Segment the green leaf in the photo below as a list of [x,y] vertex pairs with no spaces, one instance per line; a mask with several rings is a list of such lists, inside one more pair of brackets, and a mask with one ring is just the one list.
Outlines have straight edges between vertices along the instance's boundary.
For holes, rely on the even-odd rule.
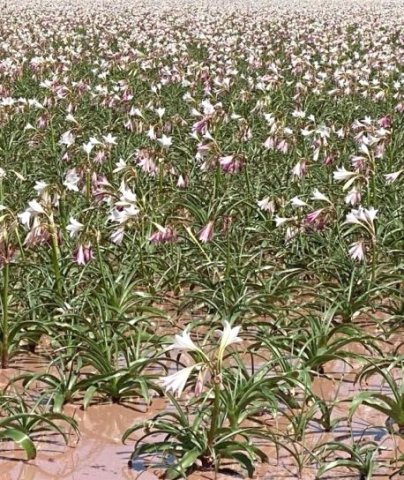
[[33,442],[27,434],[17,429],[13,428],[8,428],[1,432],[0,433],[0,438],[9,439],[13,440],[16,443],[23,448],[27,456],[27,460],[35,459],[37,453],[36,448]]
[[190,467],[194,465],[196,461],[201,454],[200,450],[194,448],[186,453],[177,464],[171,467],[167,470],[166,477],[170,480],[174,480],[182,476],[186,479],[186,472]]

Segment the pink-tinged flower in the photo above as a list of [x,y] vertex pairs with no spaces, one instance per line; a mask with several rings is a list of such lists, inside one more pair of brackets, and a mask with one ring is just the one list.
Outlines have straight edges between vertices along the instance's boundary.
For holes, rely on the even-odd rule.
[[350,257],[354,260],[363,261],[365,258],[365,245],[363,240],[352,243],[350,246],[349,251]]
[[316,210],[306,215],[305,220],[307,223],[312,224],[316,223],[319,219],[320,216],[324,210],[324,208],[322,208],[317,210]]
[[391,117],[387,115],[381,118],[380,118],[378,122],[381,127],[387,129],[391,127],[392,123]]
[[181,175],[179,175],[176,186],[179,188],[186,188],[188,185],[188,179],[185,175],[184,177],[181,173]]
[[152,243],[166,243],[173,242],[177,240],[177,235],[175,231],[172,227],[163,227],[160,225],[156,224],[157,228],[157,230],[150,235],[149,240]]
[[192,125],[192,132],[195,133],[203,134],[206,133],[208,126],[208,119],[209,118],[205,117],[200,120],[199,120]]
[[269,197],[265,197],[261,200],[257,201],[257,204],[258,206],[261,210],[266,211],[270,213],[274,213],[275,211],[275,204],[273,200],[269,200],[271,199]]
[[279,152],[286,154],[288,151],[289,146],[286,140],[281,140],[277,145],[276,147]]
[[367,161],[365,157],[361,156],[353,156],[351,159],[351,163],[354,169],[359,171],[363,171],[365,169],[366,163]]
[[25,246],[30,247],[40,245],[49,244],[51,238],[48,230],[45,225],[40,224],[39,219],[35,219],[32,227],[28,233],[25,239],[24,244]]
[[306,175],[307,171],[307,164],[305,160],[301,160],[294,166],[292,170],[292,174],[297,177],[300,178]]
[[299,229],[295,226],[289,226],[286,228],[285,235],[285,242],[288,242],[292,239],[299,233]]
[[11,245],[3,240],[1,240],[0,243],[0,267],[2,267],[6,264],[9,264],[13,259],[15,255],[16,249],[16,248]]
[[335,156],[331,154],[330,154],[326,156],[323,161],[323,164],[327,166],[332,165],[335,159]]
[[77,263],[79,265],[83,265],[83,266],[90,262],[94,257],[93,256],[92,248],[90,244],[88,244],[84,246],[80,244],[76,249],[73,254],[73,261]]
[[353,206],[359,204],[361,201],[361,192],[355,187],[353,187],[347,194],[345,198],[345,203],[350,204]]
[[104,163],[105,159],[106,159],[106,155],[105,151],[101,150],[99,150],[94,157],[93,162],[96,164],[100,164]]
[[201,395],[205,381],[207,370],[206,368],[201,368],[198,374],[197,379],[195,386],[195,390],[194,391],[195,397],[199,397]]
[[213,238],[214,228],[214,223],[213,221],[209,221],[199,232],[199,236],[198,237],[200,241],[204,243],[208,242]]
[[232,174],[236,173],[242,168],[243,164],[243,162],[240,157],[233,155],[223,157],[219,158],[219,163],[224,172]]
[[137,154],[137,164],[143,171],[151,176],[155,176],[155,175],[157,171],[157,166],[153,159],[147,151],[139,151]]
[[113,232],[110,236],[110,240],[115,244],[117,245],[121,245],[124,237],[124,228],[119,228]]
[[271,137],[271,136],[267,138],[263,145],[264,145],[265,148],[269,150],[273,150],[275,147],[276,143],[273,137]]
[[404,172],[404,169],[384,175],[384,177],[386,181],[387,184],[390,184],[396,181],[399,176]]

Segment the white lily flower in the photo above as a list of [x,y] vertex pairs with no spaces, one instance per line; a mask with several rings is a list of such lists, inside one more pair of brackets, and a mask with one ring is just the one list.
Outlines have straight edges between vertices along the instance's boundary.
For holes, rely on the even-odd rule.
[[352,178],[356,176],[357,176],[357,172],[354,172],[346,170],[345,167],[340,167],[342,168],[337,167],[337,169],[333,174],[334,180],[339,181],[344,181]]
[[41,195],[47,187],[48,185],[46,182],[42,181],[37,181],[34,187],[33,187],[35,191],[36,191],[38,195]]
[[331,202],[327,196],[322,193],[317,189],[316,188],[313,192],[312,196],[312,200],[324,201],[327,202],[331,204]]
[[291,218],[281,217],[277,216],[275,217],[276,227],[277,227],[281,226],[286,223],[292,220]]
[[398,171],[390,173],[391,174],[385,174],[384,177],[387,184],[390,184],[397,180],[397,179],[404,171],[404,169]]
[[349,253],[352,259],[361,261],[364,260],[365,256],[365,252],[364,243],[363,241],[358,241],[351,244],[349,249]]
[[76,233],[78,233],[83,230],[84,226],[84,225],[76,220],[72,217],[71,216],[69,225],[67,225],[66,229],[69,233],[70,237],[72,238],[78,234]]
[[61,136],[60,141],[59,139],[59,144],[64,145],[65,145],[68,147],[74,144],[75,142],[75,138],[71,131],[65,131]]
[[63,184],[68,190],[73,191],[79,191],[78,184],[80,182],[81,178],[76,169],[74,168],[69,170],[66,174]]
[[215,331],[221,337],[221,341],[219,347],[219,352],[218,354],[219,358],[222,358],[225,349],[230,345],[234,343],[239,343],[243,341],[242,338],[238,337],[239,331],[240,333],[241,326],[231,327],[231,324],[226,320],[223,325],[223,331]]
[[158,142],[165,148],[169,148],[172,144],[172,138],[167,136],[164,133],[161,138],[157,139]]
[[305,207],[309,205],[298,197],[296,196],[290,200],[291,204],[295,207]]
[[109,145],[115,145],[117,144],[116,139],[116,137],[113,137],[111,133],[106,134],[108,135],[102,137],[105,143]]
[[273,200],[269,200],[271,199],[269,197],[265,197],[261,200],[257,201],[257,204],[260,209],[267,212],[274,213],[275,211],[275,205]]
[[162,384],[166,391],[172,391],[174,395],[176,392],[178,396],[180,396],[185,387],[187,381],[192,371],[196,367],[194,366],[187,367],[180,370],[171,375],[166,376],[161,378],[160,380]]
[[194,351],[198,351],[200,350],[198,346],[193,342],[189,334],[185,329],[180,335],[176,334],[174,338],[174,343],[168,348],[171,349],[185,350]]
[[126,168],[127,165],[125,161],[124,161],[121,157],[115,165],[115,170],[114,168],[113,173],[117,173],[121,171]]
[[33,200],[28,203],[29,207],[33,213],[37,214],[41,214],[45,213],[45,212],[43,208],[39,203],[37,200]]

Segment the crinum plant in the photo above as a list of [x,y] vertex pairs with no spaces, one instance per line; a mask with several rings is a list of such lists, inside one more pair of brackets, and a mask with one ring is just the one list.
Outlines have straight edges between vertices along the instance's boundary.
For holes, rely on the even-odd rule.
[[[189,472],[199,468],[218,470],[223,460],[229,459],[240,464],[251,478],[258,458],[264,462],[267,458],[263,451],[254,444],[253,437],[267,437],[268,434],[263,426],[250,426],[245,422],[240,423],[229,415],[229,410],[234,411],[233,396],[222,394],[225,389],[234,388],[234,380],[239,374],[237,369],[227,367],[234,351],[226,352],[232,344],[243,342],[239,336],[240,326],[232,327],[229,321],[224,321],[223,330],[215,332],[220,336],[220,342],[212,341],[212,335],[208,334],[200,346],[195,343],[187,330],[176,336],[174,342],[168,349],[180,351],[180,356],[185,354],[191,362],[188,366],[182,364],[178,371],[162,378],[162,383],[166,390],[168,399],[174,407],[174,411],[170,410],[156,415],[148,421],[135,425],[126,431],[123,438],[124,442],[134,432],[143,430],[144,434],[136,442],[132,457],[132,461],[143,455],[159,455],[164,457],[166,462],[166,477],[173,479],[186,476]],[[255,384],[246,378],[245,385],[245,395],[251,399],[242,405],[253,414],[255,401],[258,407],[262,408],[262,396],[260,382]],[[190,384],[194,385],[189,398],[183,402],[176,399],[174,395],[180,397],[185,388]],[[257,395],[252,395],[251,387],[256,389]]]

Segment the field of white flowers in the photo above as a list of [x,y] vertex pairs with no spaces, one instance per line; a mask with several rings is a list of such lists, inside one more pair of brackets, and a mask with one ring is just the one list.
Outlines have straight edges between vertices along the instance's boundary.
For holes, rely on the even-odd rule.
[[[296,478],[395,479],[404,474],[404,88],[404,5],[401,1],[195,0],[156,1],[150,0],[0,0],[0,285],[1,303],[0,478],[10,455],[35,466],[36,458],[56,437],[79,450],[86,441],[80,435],[87,425],[71,412],[111,405],[111,419],[117,407],[133,413],[133,422],[117,434],[134,452],[121,460],[127,472],[158,475],[162,478]],[[54,478],[82,479],[72,473]]]

